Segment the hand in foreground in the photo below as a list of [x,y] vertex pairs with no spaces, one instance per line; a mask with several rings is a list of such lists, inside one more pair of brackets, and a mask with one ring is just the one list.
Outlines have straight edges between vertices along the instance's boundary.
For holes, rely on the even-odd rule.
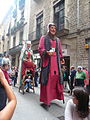
[[[5,107],[4,109],[0,111],[0,120],[10,120],[14,112],[16,106],[17,100],[16,102],[16,98],[14,94],[7,81],[4,76],[3,72],[2,72],[0,68],[0,81],[1,83],[4,87],[8,98],[9,102]],[[0,102],[0,104],[1,104],[1,103]]]

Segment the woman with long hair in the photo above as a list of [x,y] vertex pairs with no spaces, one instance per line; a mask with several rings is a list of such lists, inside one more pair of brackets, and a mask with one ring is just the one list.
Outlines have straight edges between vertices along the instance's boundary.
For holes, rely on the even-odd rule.
[[74,89],[73,92],[73,98],[68,101],[66,106],[65,113],[65,120],[90,120],[89,105],[89,96],[85,89],[81,87],[78,87]]

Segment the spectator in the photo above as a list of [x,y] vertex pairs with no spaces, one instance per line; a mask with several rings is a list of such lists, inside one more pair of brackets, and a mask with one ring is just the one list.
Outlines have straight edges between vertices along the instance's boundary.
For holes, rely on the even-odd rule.
[[[0,110],[2,110],[6,105],[7,97],[6,92],[4,88],[1,84],[0,82],[0,103],[3,103],[1,104],[0,105]],[[7,72],[9,68],[9,64],[6,60],[5,62],[5,58],[3,61],[2,71],[4,74],[5,78],[10,86],[10,81],[8,72]]]
[[[0,111],[0,120],[10,120],[14,112],[14,110],[16,106],[16,98],[13,92],[9,86],[6,80],[2,71],[1,70],[0,68],[0,84],[4,87],[2,89],[5,89],[5,91],[7,95],[9,103],[1,110]],[[0,100],[0,107],[2,103]],[[1,87],[0,89],[0,93],[1,93]],[[1,95],[0,97],[1,99]]]
[[75,77],[75,86],[79,86],[84,87],[84,79],[86,79],[86,76],[85,71],[84,73],[81,66],[79,66],[78,65],[77,70]]
[[84,66],[83,68],[83,73],[84,71],[86,75],[86,79],[84,79],[84,82],[85,86],[84,87],[86,88],[88,84],[89,86],[89,74],[86,68]]
[[9,86],[10,85],[10,81],[8,72],[10,65],[9,66],[9,61],[6,61],[8,60],[4,58],[2,68],[3,74],[4,72],[5,77],[8,82]]
[[64,80],[64,89],[67,89],[69,93],[69,72],[67,68],[67,66],[63,66],[64,68],[63,78]]
[[18,67],[15,67],[15,78],[16,76],[15,86],[17,84],[18,72]]
[[83,89],[85,88],[78,87],[74,89],[73,92],[73,99],[70,99],[67,103],[65,110],[65,120],[90,120],[89,105],[89,97],[88,93]]
[[14,66],[12,69],[11,76],[11,78],[14,84],[14,88],[15,87],[16,81],[16,75],[15,77],[16,71]]
[[29,88],[33,89],[32,88],[32,86],[30,82],[32,81],[32,76],[30,75],[27,76],[26,75],[24,80],[25,84],[24,89],[26,89],[26,92],[29,92]]
[[37,67],[34,75],[35,87],[38,87],[38,70]]
[[71,66],[70,70],[71,70],[70,74],[70,78],[69,82],[70,80],[69,84],[70,82],[70,87],[71,93],[72,95],[72,91],[74,87],[73,85],[74,83],[74,78],[76,74],[76,71],[74,66]]

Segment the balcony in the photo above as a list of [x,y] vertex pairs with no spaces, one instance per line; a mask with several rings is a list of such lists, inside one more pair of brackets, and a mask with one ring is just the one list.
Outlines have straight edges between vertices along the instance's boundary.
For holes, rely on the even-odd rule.
[[64,17],[61,18],[59,22],[59,26],[57,23],[57,35],[58,37],[66,35],[70,34],[69,33],[69,23],[68,18],[64,16]]
[[8,31],[6,35],[7,36],[9,37],[10,35],[10,24],[8,30]]
[[3,42],[5,39],[4,34],[2,37]]
[[25,0],[19,0],[19,10],[22,10],[24,8],[25,4]]
[[29,39],[30,41],[39,40],[41,36],[46,34],[47,32],[47,31],[46,27],[42,27],[44,28],[38,29],[35,31],[29,34]]
[[12,35],[22,28],[24,25],[25,18],[24,17],[20,19],[16,24],[16,25],[13,26],[11,30],[11,33]]
[[9,37],[10,35],[9,31],[6,35],[7,36]]
[[13,18],[16,18],[17,14],[17,10],[15,9],[14,8],[13,14]]
[[15,34],[17,30],[17,27],[14,25],[11,29],[11,35]]
[[20,19],[17,23],[17,29],[21,28],[24,24],[25,18],[24,17]]

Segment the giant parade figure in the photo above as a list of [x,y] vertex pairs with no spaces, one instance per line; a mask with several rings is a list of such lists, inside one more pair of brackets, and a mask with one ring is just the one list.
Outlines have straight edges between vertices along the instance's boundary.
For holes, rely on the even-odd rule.
[[36,66],[35,65],[33,62],[33,54],[31,48],[31,42],[29,41],[23,41],[23,47],[21,51],[20,59],[19,64],[19,70],[18,77],[18,81],[19,87],[22,83],[22,81],[25,76],[26,72],[26,70],[31,70],[33,75],[34,75],[34,70]]
[[61,43],[60,39],[56,37],[56,27],[54,23],[50,23],[48,26],[48,31],[47,35],[43,36],[40,38],[39,47],[39,51],[41,58],[42,62],[41,71],[40,81],[41,79],[40,92],[40,102],[44,102],[41,104],[44,108],[48,109],[50,106],[51,101],[55,99],[62,100],[64,101],[63,88],[63,81],[61,69],[61,63],[64,64],[64,60],[62,54],[62,50]]

